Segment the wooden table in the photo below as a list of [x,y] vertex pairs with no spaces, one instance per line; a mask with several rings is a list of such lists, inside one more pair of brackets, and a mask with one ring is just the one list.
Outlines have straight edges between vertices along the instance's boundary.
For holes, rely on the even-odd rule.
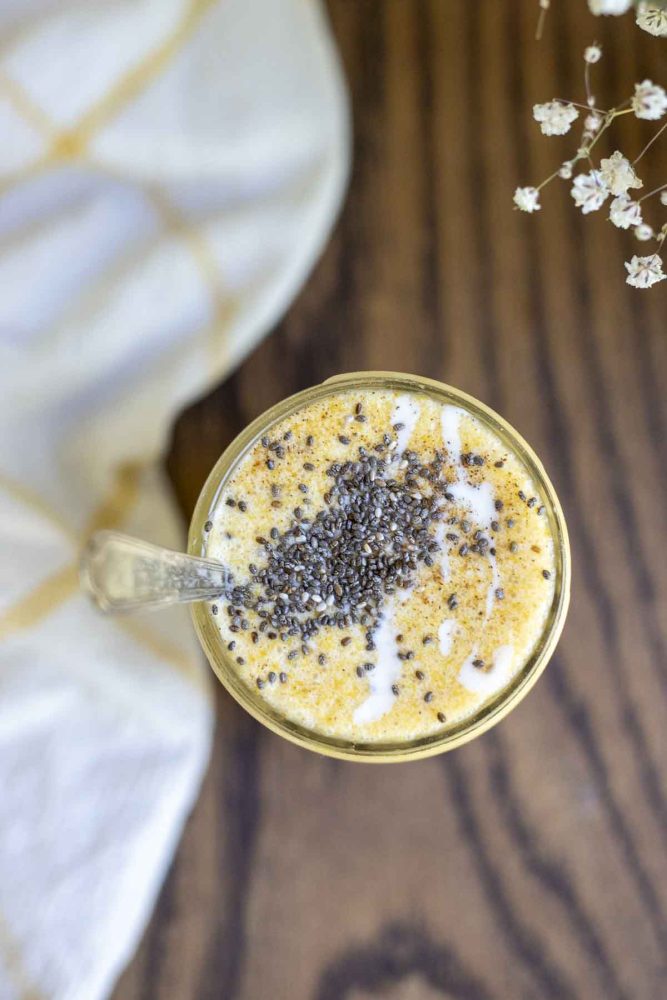
[[[277,399],[339,371],[378,367],[426,374],[462,387],[498,409],[531,441],[547,466],[567,511],[574,552],[573,603],[559,650],[538,687],[500,727],[455,753],[416,764],[376,767],[331,762],[293,747],[261,728],[217,688],[218,726],[210,769],[140,950],[115,992],[115,1000],[430,1000],[434,998],[647,998],[667,996],[664,964],[667,943],[666,798],[665,781],[667,560],[665,556],[667,364],[666,285],[641,293],[625,286],[623,260],[648,251],[598,216],[583,218],[574,208],[564,182],[548,188],[538,217],[511,211],[513,187],[542,180],[573,147],[572,137],[545,139],[531,119],[530,105],[555,95],[582,98],[582,47],[597,37],[606,49],[593,85],[604,107],[620,102],[646,76],[665,84],[666,43],[635,30],[631,18],[592,19],[583,0],[554,2],[541,44],[533,40],[538,4],[532,0],[332,0],[329,8],[351,89],[355,137],[354,169],[345,209],[324,257],[284,321],[231,379],[183,415],[175,430],[169,468],[187,515],[210,466],[238,429]],[[637,153],[653,127],[628,117],[618,131],[624,151]],[[645,179],[650,188],[665,180],[665,142],[646,157]]]

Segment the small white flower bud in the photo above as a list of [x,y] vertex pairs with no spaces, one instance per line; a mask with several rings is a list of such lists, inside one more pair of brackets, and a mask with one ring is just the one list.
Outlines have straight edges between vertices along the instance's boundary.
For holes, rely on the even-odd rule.
[[653,238],[654,232],[651,226],[645,223],[640,224],[634,230],[635,237],[640,241],[644,242]]

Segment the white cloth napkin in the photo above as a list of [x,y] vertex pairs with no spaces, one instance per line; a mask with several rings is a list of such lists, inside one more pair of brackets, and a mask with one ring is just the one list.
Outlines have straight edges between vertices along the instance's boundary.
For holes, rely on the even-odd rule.
[[99,617],[77,592],[76,561],[82,539],[96,526],[112,526],[177,548],[184,539],[158,466],[172,418],[181,406],[231,369],[278,319],[312,268],[339,207],[347,173],[348,149],[346,105],[339,67],[321,10],[312,0],[33,0],[0,5],[0,1000],[95,1000],[106,995],[137,944],[199,785],[208,755],[213,722],[207,675],[184,613],[179,610],[120,621]]

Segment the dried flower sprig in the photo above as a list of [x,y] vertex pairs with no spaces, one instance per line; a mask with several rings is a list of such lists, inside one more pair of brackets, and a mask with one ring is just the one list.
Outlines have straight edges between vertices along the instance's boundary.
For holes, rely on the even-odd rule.
[[[635,8],[635,20],[637,25],[645,31],[657,37],[667,37],[667,0],[588,0],[588,6],[591,13],[596,16],[620,16]],[[538,0],[539,10],[536,37],[538,41],[542,36],[546,15],[550,7],[550,0]]]
[[[540,191],[557,178],[572,180],[570,192],[576,206],[585,215],[597,211],[611,198],[608,218],[615,227],[625,230],[631,229],[636,239],[643,242],[657,240],[657,251],[647,256],[635,256],[625,265],[628,272],[627,283],[637,288],[648,288],[665,278],[660,252],[667,237],[667,222],[656,232],[643,218],[643,203],[659,194],[662,206],[667,205],[667,182],[637,199],[630,193],[643,188],[643,182],[635,170],[637,164],[652,145],[667,128],[666,120],[632,162],[619,149],[595,162],[592,156],[595,146],[617,118],[629,114],[646,121],[657,121],[667,114],[667,93],[664,88],[647,79],[635,85],[634,94],[619,106],[608,110],[598,108],[591,90],[590,70],[602,57],[602,49],[596,42],[584,50],[584,81],[586,103],[557,99],[533,106],[533,115],[543,134],[549,136],[566,134],[580,117],[580,111],[585,112],[581,137],[574,156],[564,162],[549,176],[537,186],[518,187],[514,194],[514,205],[520,210],[531,214],[540,210]],[[584,161],[589,169],[574,176],[575,166]]]

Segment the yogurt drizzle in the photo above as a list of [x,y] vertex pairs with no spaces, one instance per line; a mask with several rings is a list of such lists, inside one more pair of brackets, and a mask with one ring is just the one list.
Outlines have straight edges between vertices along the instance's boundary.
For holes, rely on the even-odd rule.
[[[493,488],[489,482],[474,486],[466,481],[461,463],[460,421],[466,415],[463,409],[450,405],[444,405],[441,414],[442,436],[456,474],[456,480],[449,488],[455,499],[469,510],[480,527],[488,530],[496,516]],[[504,685],[511,665],[513,650],[511,646],[500,646],[494,654],[492,672],[486,673],[471,665],[477,657],[476,650],[471,653],[462,666],[457,679],[467,690],[479,693],[492,693]],[[487,590],[483,626],[487,623],[492,613],[497,591],[501,582],[496,557],[490,552],[487,557],[491,568],[492,578]],[[451,646],[453,633],[449,633],[448,653]],[[441,628],[448,624],[447,619]],[[441,650],[444,645],[441,638]]]
[[[395,703],[395,696],[392,687],[400,677],[402,668],[395,637],[394,616],[397,598],[389,597],[385,602],[382,618],[374,636],[376,651],[375,667],[368,675],[370,694],[353,712],[354,723],[360,725],[377,721],[389,712]],[[457,501],[469,510],[479,526],[488,530],[496,515],[493,488],[488,481],[476,486],[466,481],[461,462],[460,422],[465,413],[462,409],[446,404],[441,411],[442,436],[456,474],[456,481],[448,487]],[[462,666],[458,676],[459,682],[471,692],[491,694],[503,687],[509,677],[514,649],[510,645],[499,647],[494,654],[492,672],[486,673],[471,665],[477,654],[474,649]],[[402,395],[397,399],[391,415],[391,423],[403,425],[396,431],[397,441],[396,454],[400,455],[407,447],[419,417],[420,409],[418,401],[410,395]],[[500,577],[495,556],[488,554],[492,574],[492,580],[487,591],[484,624],[489,620],[500,581]],[[458,626],[454,619],[445,619],[438,630],[440,649],[444,657],[449,654]],[[440,546],[440,566],[444,582],[450,575],[449,557],[446,546],[444,525],[438,523],[435,536]],[[401,604],[409,594],[403,590],[400,595]]]
[[[384,603],[383,616],[373,638],[376,649],[375,667],[368,675],[370,694],[354,711],[353,718],[355,724],[362,724],[376,721],[389,712],[395,703],[395,695],[391,688],[400,676],[402,667],[395,638],[394,615],[396,604],[396,597],[388,597]],[[395,432],[398,441],[395,453],[399,455],[406,449],[419,417],[420,406],[417,400],[412,396],[406,394],[398,397],[391,414],[391,425],[399,424],[403,425]],[[410,591],[402,590],[398,596],[400,603],[407,599]]]

